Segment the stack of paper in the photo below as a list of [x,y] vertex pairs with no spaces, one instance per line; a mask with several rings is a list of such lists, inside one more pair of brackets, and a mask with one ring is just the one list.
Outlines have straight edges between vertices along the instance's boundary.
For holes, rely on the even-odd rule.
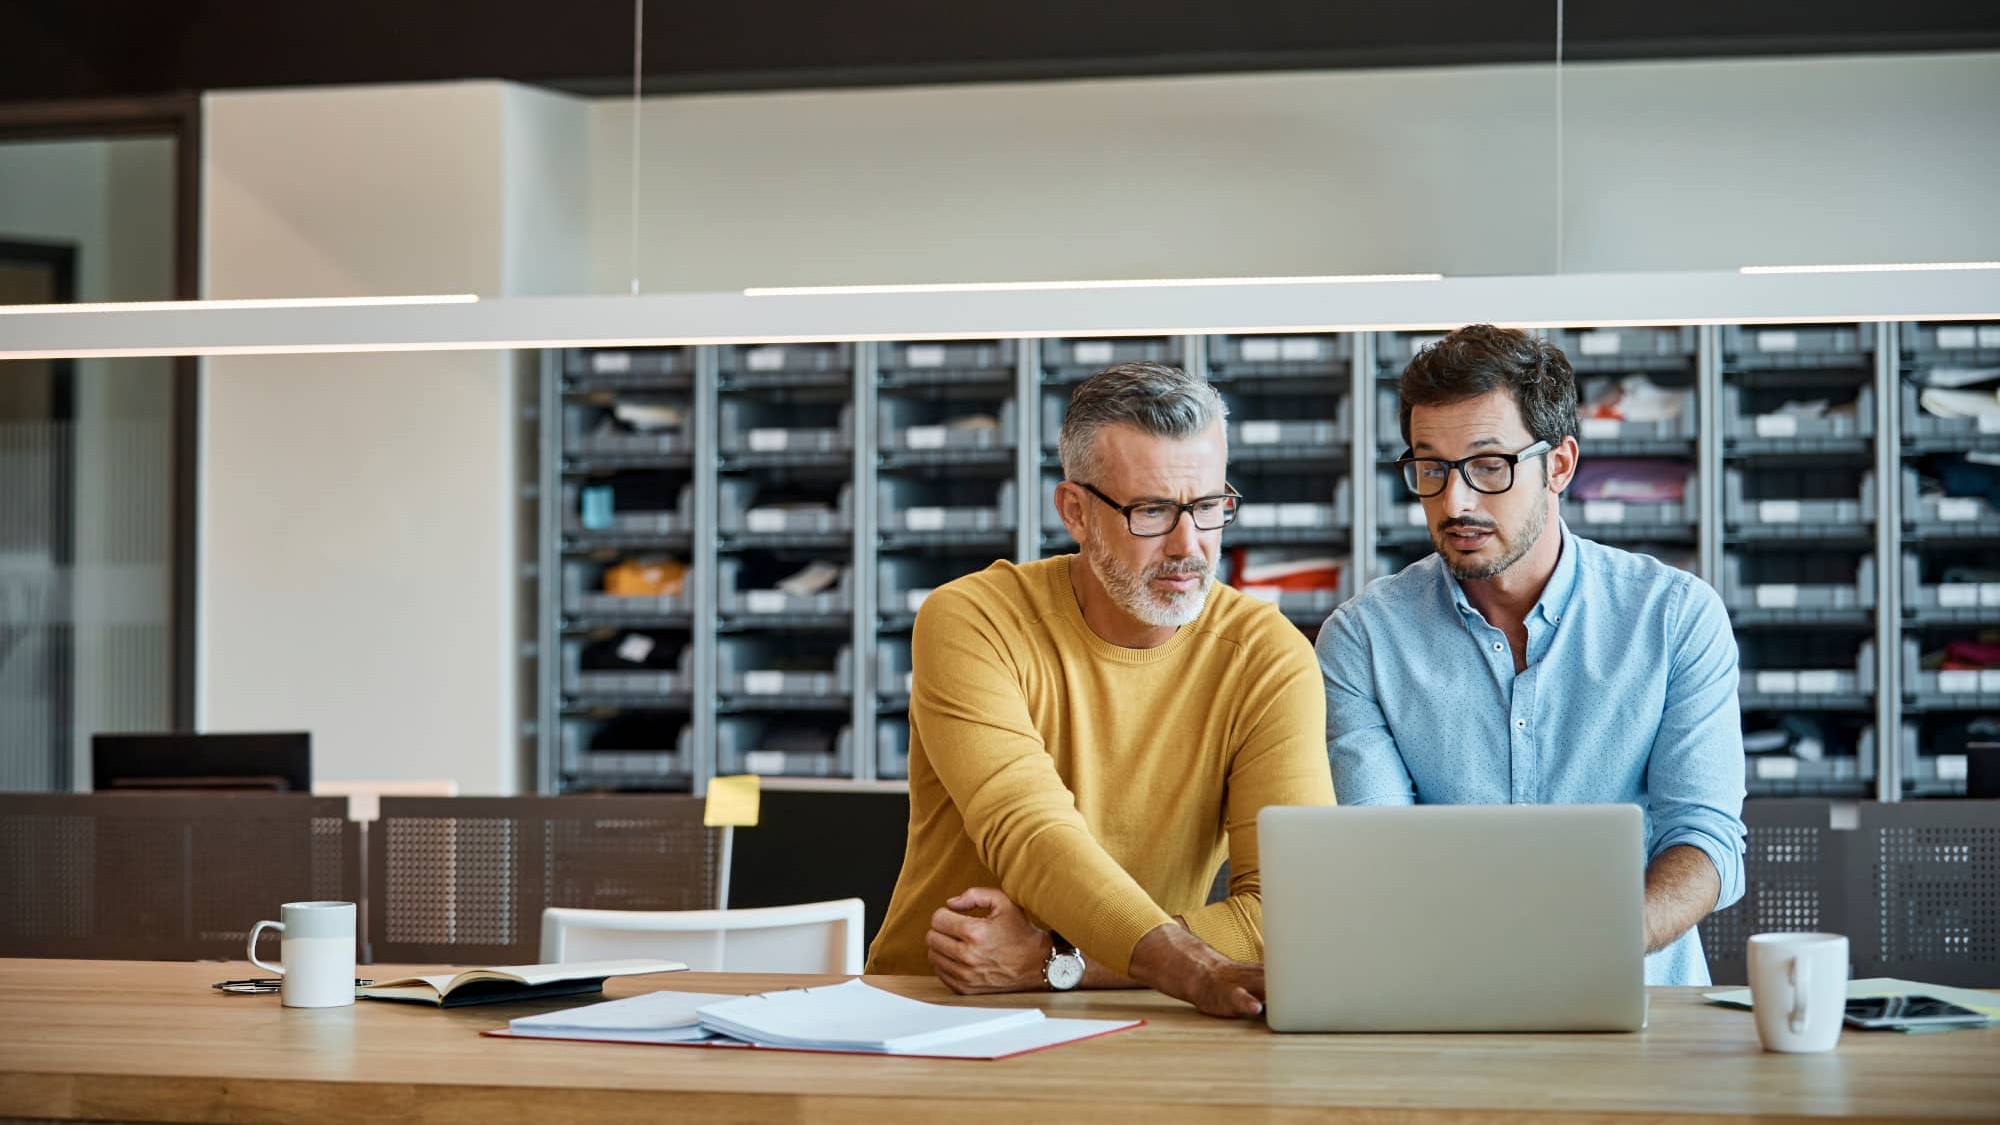
[[838,985],[771,992],[747,997],[661,992],[511,1021],[508,1029],[488,1034],[517,1037],[981,1059],[995,1059],[1136,1026],[1140,1021],[1049,1019],[1038,1009],[992,1009],[924,1003],[886,992],[855,979]]

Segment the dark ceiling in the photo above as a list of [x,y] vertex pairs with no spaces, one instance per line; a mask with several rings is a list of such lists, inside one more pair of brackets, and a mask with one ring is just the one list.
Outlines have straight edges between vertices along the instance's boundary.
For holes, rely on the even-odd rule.
[[[1527,61],[1552,57],[1556,0],[1012,0],[828,0],[822,3],[650,3],[646,7],[645,70],[654,91],[758,89],[1280,69]],[[445,2],[407,0],[0,0],[0,101],[139,95],[202,89],[497,77],[598,94],[630,87],[633,7],[627,0]],[[1654,0],[1567,0],[1566,58],[1580,60],[2000,48],[2000,0]]]

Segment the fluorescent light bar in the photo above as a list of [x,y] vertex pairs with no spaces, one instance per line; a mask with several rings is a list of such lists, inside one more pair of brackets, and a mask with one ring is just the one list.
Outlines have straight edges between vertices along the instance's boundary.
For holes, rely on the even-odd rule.
[[1985,270],[2000,270],[2000,261],[1974,262],[1857,264],[1803,265],[1777,266],[1741,266],[1738,272],[1744,275],[1811,274]]
[[0,305],[0,315],[23,315],[159,311],[186,311],[323,308],[428,305],[455,305],[476,303],[479,299],[475,294],[393,296],[147,301],[16,305]]
[[764,287],[746,288],[741,292],[748,297],[1041,291],[1284,285],[1340,284],[1441,281],[1444,275],[1435,273],[1219,278],[1200,278],[1011,282]]

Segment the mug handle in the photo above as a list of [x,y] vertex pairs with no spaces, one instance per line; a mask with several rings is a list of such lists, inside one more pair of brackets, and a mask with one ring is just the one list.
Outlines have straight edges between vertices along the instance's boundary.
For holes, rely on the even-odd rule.
[[1793,1000],[1789,1018],[1789,1030],[1796,1035],[1803,1034],[1807,1025],[1808,1003],[1808,994],[1811,976],[1810,963],[1799,957],[1794,957],[1789,961],[1788,976],[1793,989]]
[[286,928],[282,922],[264,920],[257,922],[250,932],[248,940],[248,959],[251,964],[265,971],[281,977],[285,974],[282,964],[273,965],[262,962],[257,958],[256,949],[258,939],[261,932],[268,927],[278,932],[282,935]]

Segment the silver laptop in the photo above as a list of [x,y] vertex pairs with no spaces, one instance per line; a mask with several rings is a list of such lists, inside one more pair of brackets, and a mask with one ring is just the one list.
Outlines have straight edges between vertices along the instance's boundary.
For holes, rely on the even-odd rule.
[[1259,818],[1268,1026],[1279,1032],[1635,1031],[1645,1024],[1642,811],[1635,806],[1432,806],[1402,807],[1266,807]]

